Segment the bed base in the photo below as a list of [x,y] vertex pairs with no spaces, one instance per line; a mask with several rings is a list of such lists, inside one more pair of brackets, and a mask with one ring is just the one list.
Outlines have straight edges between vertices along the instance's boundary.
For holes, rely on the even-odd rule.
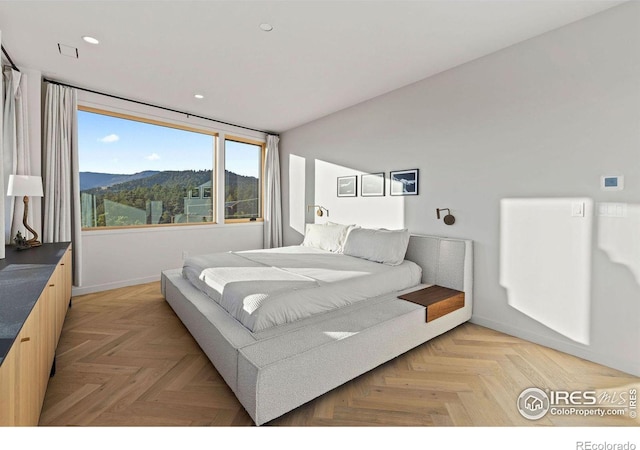
[[469,320],[472,308],[472,241],[425,236],[411,236],[407,258],[423,266],[423,286],[437,284],[465,292],[465,307],[425,324],[425,307],[397,299],[396,294],[382,296],[359,302],[348,307],[256,333],[251,333],[218,305],[183,278],[180,269],[164,271],[162,275],[162,289],[164,296],[257,425],[264,424],[427,341]]

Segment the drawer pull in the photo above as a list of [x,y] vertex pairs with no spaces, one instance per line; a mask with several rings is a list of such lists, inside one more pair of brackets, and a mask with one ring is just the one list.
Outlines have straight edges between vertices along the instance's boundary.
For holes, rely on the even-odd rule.
[[62,263],[61,262],[61,266],[64,266],[66,264]]
[[26,338],[22,338],[21,341],[22,342],[26,342],[30,341],[30,337],[24,337]]
[[50,284],[49,287],[55,287],[55,284]]

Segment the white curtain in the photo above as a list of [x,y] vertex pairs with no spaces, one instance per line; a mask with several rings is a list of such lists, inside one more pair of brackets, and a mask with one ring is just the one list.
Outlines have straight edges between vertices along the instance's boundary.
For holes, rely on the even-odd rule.
[[[3,77],[5,97],[3,119],[3,143],[4,179],[7,184],[9,174],[24,175],[31,175],[31,166],[28,127],[27,100],[27,77],[19,72],[7,67],[3,72]],[[27,232],[22,224],[23,218],[23,203],[20,198],[12,197],[6,197],[5,227],[5,243],[11,243],[11,239],[20,231],[25,237]],[[33,208],[28,213],[27,221],[31,226],[35,225],[34,221]]]
[[[0,259],[5,259],[5,223],[4,219],[5,215],[5,194],[7,186],[5,185],[4,178],[4,168],[3,153],[4,145],[3,136],[4,134],[2,125],[0,128]],[[3,109],[0,107],[0,124],[3,123],[2,116],[3,118]],[[4,83],[0,83],[0,94],[4,92]]]
[[43,176],[44,190],[44,215],[43,242],[72,242],[73,250],[74,285],[81,286],[81,234],[79,176],[77,138],[77,94],[75,89],[49,83],[47,86],[44,115],[44,172]]
[[279,152],[278,147],[279,137],[272,135],[267,135],[267,142],[265,168],[265,184],[264,202],[265,206],[264,217],[264,248],[273,248],[282,246],[282,224],[281,201],[280,173]]
[[[14,83],[13,70],[9,68],[3,69],[3,121],[2,125],[3,131],[2,156],[3,162],[4,192],[7,192],[7,186],[9,175],[15,173],[16,168],[14,154],[16,150],[15,113],[15,86],[20,82]],[[3,219],[4,223],[4,239],[7,244],[11,243],[11,225],[14,201],[14,197],[5,197],[5,207]]]

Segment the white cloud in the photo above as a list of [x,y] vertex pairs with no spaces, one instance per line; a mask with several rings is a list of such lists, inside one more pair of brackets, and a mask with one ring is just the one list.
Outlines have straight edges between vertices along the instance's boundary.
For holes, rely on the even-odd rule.
[[158,155],[157,153],[153,153],[149,155],[144,158],[150,161],[155,161],[161,159],[160,155]]
[[112,143],[117,141],[120,139],[118,135],[114,134],[111,134],[97,140],[100,142],[105,143]]

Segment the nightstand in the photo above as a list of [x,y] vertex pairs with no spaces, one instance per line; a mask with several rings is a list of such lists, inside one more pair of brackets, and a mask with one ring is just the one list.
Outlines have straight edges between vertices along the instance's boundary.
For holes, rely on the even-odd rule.
[[429,322],[463,307],[465,303],[465,296],[464,292],[436,285],[398,296],[398,298],[427,307],[426,308],[426,322]]

